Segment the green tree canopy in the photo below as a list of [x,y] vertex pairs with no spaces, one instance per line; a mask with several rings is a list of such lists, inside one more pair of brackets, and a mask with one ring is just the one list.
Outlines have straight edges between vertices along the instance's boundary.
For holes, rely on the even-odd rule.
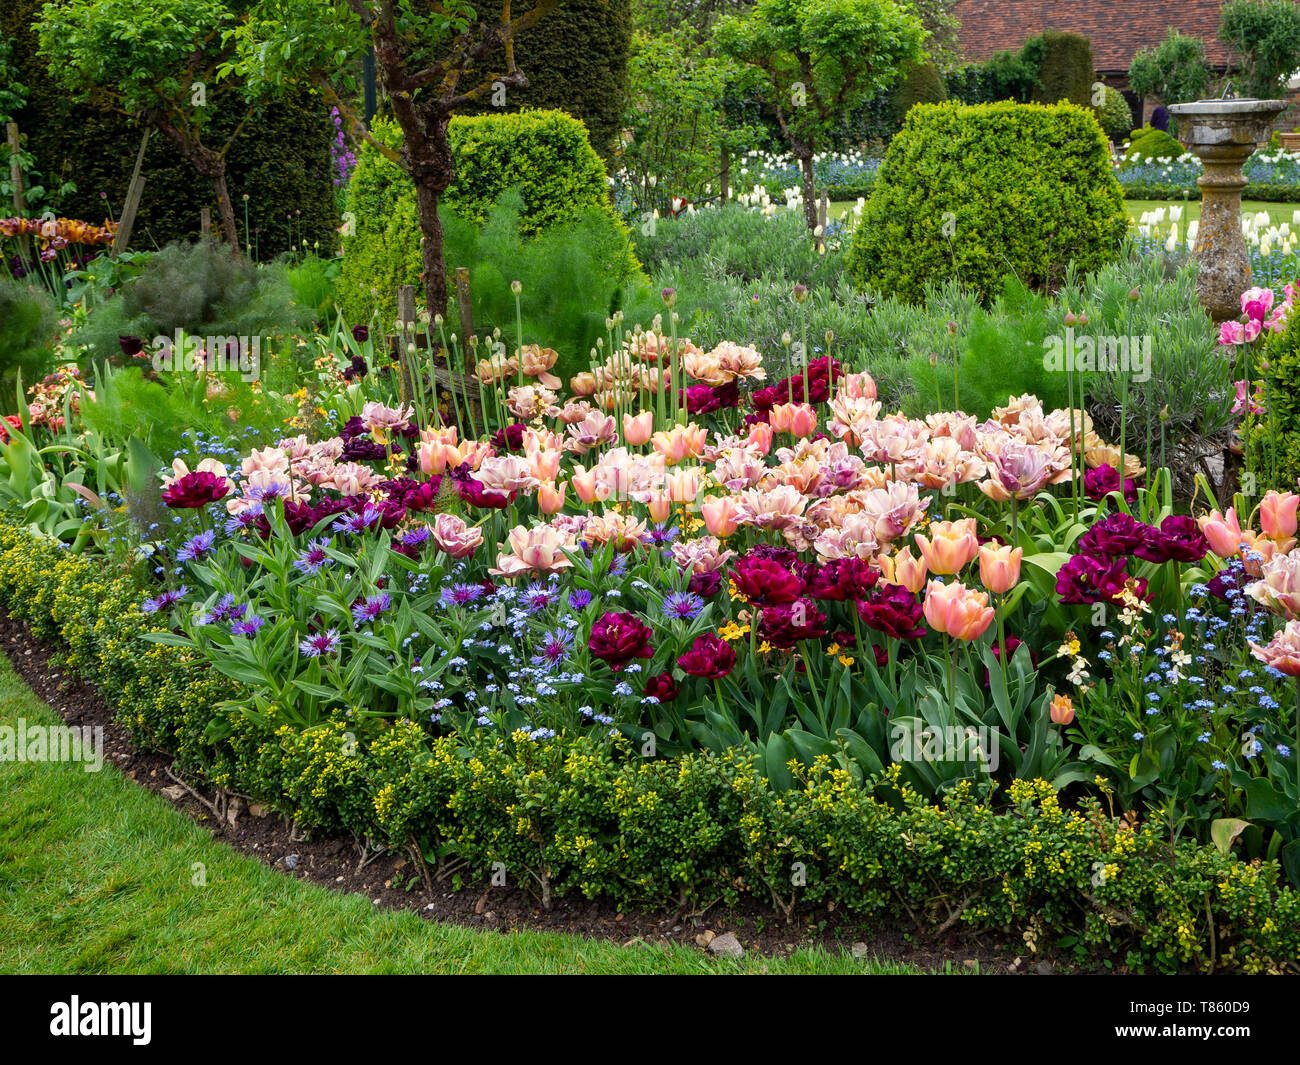
[[819,143],[844,115],[893,83],[901,70],[921,60],[927,32],[916,14],[894,0],[759,0],[748,14],[720,18],[714,27],[714,39],[720,51],[759,72],[758,89],[775,112],[780,129],[803,171],[805,216],[810,229],[817,225],[812,162]]
[[1202,98],[1211,79],[1211,71],[1207,61],[1204,42],[1199,38],[1187,35],[1171,28],[1165,38],[1153,48],[1140,49],[1134,56],[1129,71],[1130,88],[1140,96],[1156,96],[1166,104],[1189,102]]
[[1240,88],[1242,95],[1262,99],[1275,99],[1286,95],[1286,80],[1300,68],[1300,7],[1292,0],[1229,0],[1222,8],[1219,38],[1240,56],[1241,71]]

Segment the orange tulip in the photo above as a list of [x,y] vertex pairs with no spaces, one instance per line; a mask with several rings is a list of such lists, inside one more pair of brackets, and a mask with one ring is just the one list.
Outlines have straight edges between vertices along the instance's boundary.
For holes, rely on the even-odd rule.
[[550,515],[558,512],[563,508],[568,485],[567,482],[558,486],[552,483],[543,483],[538,490],[538,503],[539,509],[543,514]]
[[1069,725],[1075,718],[1075,712],[1071,699],[1068,695],[1058,694],[1050,702],[1050,719],[1059,726]]
[[994,617],[994,609],[990,607],[987,593],[973,591],[956,582],[947,585],[933,579],[927,586],[924,607],[924,615],[933,628],[960,640],[967,641],[978,639],[988,628]]
[[915,558],[908,547],[904,547],[892,556],[881,555],[878,560],[882,572],[889,583],[901,585],[914,595],[920,592],[925,585],[927,576],[927,565],[924,558]]
[[915,541],[930,571],[935,574],[946,575],[956,574],[975,558],[979,550],[975,519],[969,518],[953,522],[933,522],[930,527],[931,537],[918,534]]
[[654,493],[647,502],[648,509],[651,519],[657,523],[665,522],[670,517],[672,501],[667,493],[661,490]]
[[981,582],[991,593],[1004,594],[1010,591],[1019,582],[1023,549],[1019,547],[1001,546],[986,544],[979,547],[980,575]]

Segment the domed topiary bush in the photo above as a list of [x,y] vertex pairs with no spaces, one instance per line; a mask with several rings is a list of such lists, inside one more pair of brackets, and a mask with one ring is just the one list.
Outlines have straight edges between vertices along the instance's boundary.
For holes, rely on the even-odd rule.
[[[613,211],[605,169],[587,139],[585,128],[580,121],[560,111],[527,111],[515,113],[452,118],[450,136],[456,168],[455,179],[442,198],[441,207],[476,226],[486,223],[495,204],[507,190],[518,189],[521,197],[520,232],[533,237],[555,226],[575,223],[591,211],[601,214],[627,251],[607,265],[611,275],[626,279],[639,271],[625,226]],[[362,145],[344,206],[344,258],[339,280],[338,305],[350,322],[366,322],[377,309],[385,322],[395,319],[397,286],[421,283],[420,236],[413,183],[398,167],[369,145]],[[371,131],[377,141],[391,147],[401,146],[401,134],[394,123],[376,119]],[[476,265],[448,260],[448,268]]]
[[1108,139],[1118,144],[1128,139],[1133,127],[1133,119],[1132,112],[1127,101],[1121,93],[1109,86],[1104,86],[1104,101],[1099,108],[1094,108],[1094,113]]
[[1142,159],[1178,158],[1187,152],[1183,145],[1167,132],[1148,126],[1135,131],[1124,157],[1126,163]]
[[1094,270],[1116,257],[1127,227],[1121,189],[1112,172],[1108,144],[1091,111],[1068,104],[1045,106],[1006,102],[972,106],[950,103],[914,107],[886,154],[873,195],[868,199],[849,254],[849,271],[856,285],[919,302],[927,283],[955,278],[987,300],[1002,289],[1005,277],[1015,276],[1032,289],[1055,285],[1071,261],[1083,272]]

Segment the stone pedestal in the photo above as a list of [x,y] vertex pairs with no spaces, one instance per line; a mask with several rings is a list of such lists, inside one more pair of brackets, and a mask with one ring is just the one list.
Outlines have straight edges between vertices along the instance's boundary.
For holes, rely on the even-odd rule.
[[1240,294],[1251,286],[1252,277],[1241,225],[1241,196],[1247,182],[1241,170],[1245,161],[1269,139],[1273,120],[1286,105],[1284,101],[1224,99],[1172,105],[1168,111],[1179,118],[1179,138],[1204,163],[1204,173],[1198,182],[1203,194],[1197,241],[1192,256],[1199,261],[1198,294],[1202,303],[1216,322],[1240,317]]

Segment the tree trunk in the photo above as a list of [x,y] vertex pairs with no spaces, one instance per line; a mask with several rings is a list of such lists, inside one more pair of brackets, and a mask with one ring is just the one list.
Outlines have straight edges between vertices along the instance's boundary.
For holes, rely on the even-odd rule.
[[197,172],[211,181],[218,203],[219,213],[227,241],[236,257],[241,256],[234,211],[227,186],[225,156],[204,145],[186,131],[177,127],[165,116],[160,116],[156,118],[157,127],[174,142],[184,158],[195,168]]
[[810,232],[817,227],[817,208],[813,166],[813,154],[810,147],[805,149],[796,149],[796,153],[799,160],[803,176],[803,195],[805,220]]
[[416,183],[417,212],[423,240],[421,249],[422,259],[422,276],[426,298],[426,307],[431,317],[438,315],[447,315],[448,294],[444,256],[444,241],[443,228],[438,213],[441,192],[424,183]]
[[448,307],[448,288],[446,267],[444,261],[444,234],[438,211],[441,196],[450,185],[454,176],[454,163],[448,133],[449,115],[425,116],[418,129],[403,129],[405,140],[404,154],[409,160],[410,173],[415,184],[417,213],[422,235],[422,281],[425,287],[426,307],[430,316],[446,315]]
[[218,156],[219,165],[217,172],[211,178],[218,202],[219,212],[226,239],[237,258],[240,254],[240,246],[235,215],[227,184],[224,157]]

